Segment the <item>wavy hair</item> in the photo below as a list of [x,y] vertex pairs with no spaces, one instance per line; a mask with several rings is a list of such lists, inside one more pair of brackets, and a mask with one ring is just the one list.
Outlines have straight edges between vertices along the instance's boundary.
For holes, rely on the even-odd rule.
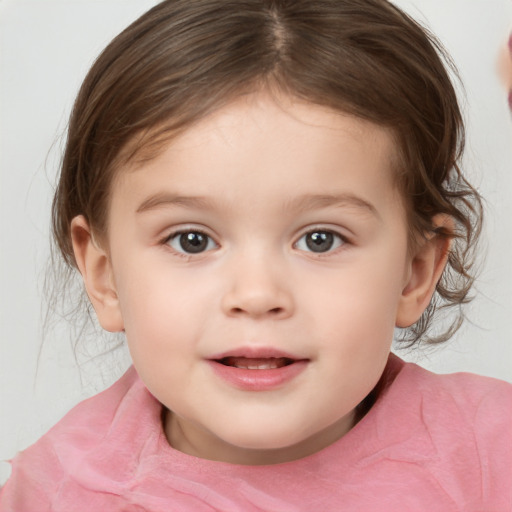
[[[464,128],[457,96],[448,72],[456,70],[434,36],[398,8],[384,0],[167,0],[155,6],[116,37],[96,60],[81,87],[72,112],[60,176],[53,203],[52,224],[55,243],[69,268],[75,266],[70,234],[71,219],[83,214],[97,237],[105,236],[110,194],[114,178],[131,159],[150,159],[176,134],[242,94],[263,88],[278,90],[299,99],[347,113],[391,129],[397,143],[396,182],[407,204],[410,231],[414,235],[431,233],[452,239],[448,262],[430,304],[419,321],[402,332],[402,339],[412,344],[420,339],[434,343],[448,339],[462,321],[461,305],[468,301],[473,279],[474,251],[481,228],[482,209],[480,196],[461,173],[460,161],[464,145]],[[430,332],[436,314],[446,308],[458,309],[453,322],[442,332]],[[435,230],[431,219],[438,214],[448,214],[455,222],[454,230]]]

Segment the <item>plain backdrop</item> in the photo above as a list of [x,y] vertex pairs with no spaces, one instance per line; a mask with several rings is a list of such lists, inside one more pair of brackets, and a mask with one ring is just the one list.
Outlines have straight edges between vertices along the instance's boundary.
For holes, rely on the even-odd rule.
[[[75,359],[70,338],[71,326],[64,320],[57,322],[42,346],[42,314],[43,284],[49,254],[48,229],[51,197],[64,139],[66,122],[77,89],[92,61],[111,38],[155,2],[151,0],[0,0],[0,460],[6,460],[33,442],[78,401],[102,389],[116,379],[130,363],[124,348],[86,363],[84,357]],[[452,341],[436,349],[399,352],[401,356],[439,372],[470,371],[512,381],[512,336],[510,324],[512,313],[512,123],[507,104],[507,94],[497,78],[496,61],[500,46],[505,45],[512,23],[512,2],[508,0],[401,0],[396,2],[437,34],[458,65],[466,90],[463,102],[468,130],[468,146],[465,167],[471,179],[486,199],[487,216],[483,248],[483,266],[476,288],[476,298],[467,312],[469,320]],[[8,463],[0,462],[0,484],[9,474]]]

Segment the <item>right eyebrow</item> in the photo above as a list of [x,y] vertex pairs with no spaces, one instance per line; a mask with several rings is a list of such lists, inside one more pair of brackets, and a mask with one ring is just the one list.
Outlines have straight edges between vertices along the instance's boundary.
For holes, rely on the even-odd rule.
[[362,213],[369,214],[378,219],[382,219],[376,207],[370,202],[359,196],[349,193],[342,193],[340,194],[308,194],[295,198],[292,202],[287,204],[287,207],[296,212],[318,209],[329,207],[353,208]]
[[211,201],[204,197],[200,196],[183,196],[178,194],[164,193],[159,193],[146,198],[137,208],[135,213],[141,213],[147,211],[169,206],[179,206],[187,208],[210,209],[214,208]]

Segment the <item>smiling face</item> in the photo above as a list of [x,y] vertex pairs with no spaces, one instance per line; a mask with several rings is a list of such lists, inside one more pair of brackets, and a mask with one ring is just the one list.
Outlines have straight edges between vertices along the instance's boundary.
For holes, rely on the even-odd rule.
[[407,223],[403,205],[393,181],[394,142],[389,132],[370,123],[309,104],[255,94],[241,99],[207,118],[172,140],[157,158],[137,168],[122,171],[113,185],[109,218],[108,250],[102,253],[90,240],[85,222],[75,221],[74,240],[79,265],[102,325],[111,330],[124,329],[135,367],[152,394],[169,410],[164,427],[172,447],[200,457],[245,464],[284,462],[313,453],[344,435],[355,424],[355,408],[375,386],[385,367],[396,323],[415,321],[430,298],[418,297],[424,283],[425,263],[409,257]]

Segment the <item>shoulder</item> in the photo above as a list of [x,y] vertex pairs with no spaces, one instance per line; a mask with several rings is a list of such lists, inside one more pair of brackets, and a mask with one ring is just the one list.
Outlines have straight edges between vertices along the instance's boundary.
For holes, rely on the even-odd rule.
[[396,381],[396,386],[400,392],[416,395],[436,408],[443,409],[444,412],[453,411],[463,420],[472,422],[479,416],[492,413],[491,423],[496,424],[500,419],[507,420],[512,420],[512,384],[498,379],[467,373],[435,374],[413,363],[404,363]]
[[[134,432],[126,433],[126,418],[138,418],[137,429],[153,429],[154,418],[160,414],[160,406],[143,385],[134,369],[130,368],[119,380],[106,390],[82,402],[75,407],[48,432],[34,444],[16,456],[12,462],[12,474],[0,493],[0,510],[21,510],[32,511],[55,510],[54,505],[55,496],[62,495],[62,488],[71,489],[79,478],[102,478],[98,473],[98,468],[92,466],[91,461],[112,459],[112,452],[122,451],[128,435],[132,436]],[[104,469],[109,470],[109,464],[105,463]],[[74,499],[72,491],[69,499]],[[77,485],[83,487],[83,481]]]
[[409,407],[418,407],[422,415],[422,419],[430,425],[452,426],[451,432],[455,426],[472,430],[474,435],[480,437],[491,436],[500,431],[509,436],[512,436],[512,384],[498,379],[466,373],[438,374],[433,373],[415,364],[400,362],[401,366],[389,391],[393,396],[395,402],[407,403]]
[[459,503],[465,503],[469,496],[486,505],[492,504],[494,510],[504,510],[512,506],[512,384],[492,378],[465,373],[435,374],[411,363],[402,363],[401,368],[389,389],[385,401],[389,406],[388,414],[394,415],[392,421],[394,428],[403,433],[407,427],[412,430],[417,440],[416,446],[425,457],[423,464],[448,488],[460,492]]
[[[474,438],[492,437],[498,431],[510,437],[512,433],[512,384],[496,379],[467,373],[435,374],[413,363],[407,363],[392,355],[386,370],[388,377],[376,408],[380,417],[384,420],[390,418],[393,425],[399,420],[408,424],[420,423],[431,431],[438,431],[448,437],[452,436],[456,439],[462,433],[469,431]],[[512,453],[512,442],[509,449]]]
[[88,445],[93,445],[104,437],[106,433],[111,427],[115,419],[123,409],[133,406],[141,389],[141,383],[134,368],[130,367],[126,373],[112,385],[103,391],[81,402],[73,408],[33,446],[28,450],[36,450],[40,444],[50,441],[56,448],[70,445],[79,446],[86,450]]

